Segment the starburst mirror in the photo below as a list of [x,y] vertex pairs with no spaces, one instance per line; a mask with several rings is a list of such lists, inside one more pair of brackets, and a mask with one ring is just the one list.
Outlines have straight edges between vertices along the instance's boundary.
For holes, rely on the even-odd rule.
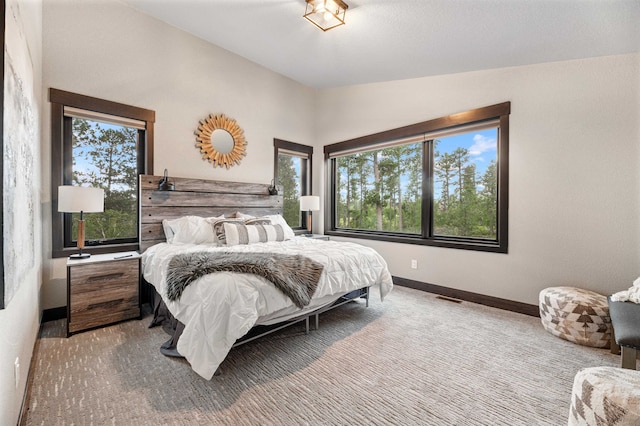
[[244,132],[237,123],[235,119],[228,117],[223,114],[210,114],[207,118],[200,120],[200,124],[195,132],[196,136],[196,146],[199,148],[203,158],[212,163],[214,167],[219,166],[229,168],[234,165],[239,164],[244,156],[246,156],[246,148],[247,142],[244,137]]

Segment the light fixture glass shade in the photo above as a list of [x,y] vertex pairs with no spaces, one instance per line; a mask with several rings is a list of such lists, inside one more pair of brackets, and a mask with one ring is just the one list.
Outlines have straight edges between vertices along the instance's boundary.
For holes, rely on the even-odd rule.
[[316,211],[320,210],[320,201],[319,196],[300,196],[300,211]]
[[305,18],[324,31],[334,28],[341,25],[345,24],[345,16],[348,5],[341,0],[306,0],[306,8],[304,18]]
[[71,213],[78,212],[103,212],[104,208],[104,190],[100,188],[71,186],[58,186],[58,211],[61,212]]

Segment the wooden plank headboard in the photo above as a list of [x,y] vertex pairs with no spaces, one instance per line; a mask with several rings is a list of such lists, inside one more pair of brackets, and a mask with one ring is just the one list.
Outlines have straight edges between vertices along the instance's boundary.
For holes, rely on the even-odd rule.
[[278,195],[269,195],[268,184],[245,183],[169,177],[170,182],[175,184],[175,191],[158,191],[158,185],[163,176],[140,175],[139,188],[140,212],[140,253],[144,252],[147,248],[166,240],[162,226],[163,219],[173,219],[188,215],[205,217],[218,216],[224,214],[229,215],[238,211],[257,216],[271,214],[283,214],[283,199],[281,187]]

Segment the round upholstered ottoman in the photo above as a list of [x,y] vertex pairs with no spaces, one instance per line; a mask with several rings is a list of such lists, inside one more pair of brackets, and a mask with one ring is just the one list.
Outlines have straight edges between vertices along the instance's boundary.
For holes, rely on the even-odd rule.
[[614,367],[592,367],[580,370],[575,376],[572,390],[571,403],[568,422],[568,426],[587,425],[597,425],[636,426],[640,424],[640,371],[631,370]]
[[606,296],[587,290],[571,287],[550,287],[541,291],[539,295],[539,305],[541,321],[544,328],[552,334],[572,342],[592,347],[609,348],[611,343],[612,330],[608,304]]

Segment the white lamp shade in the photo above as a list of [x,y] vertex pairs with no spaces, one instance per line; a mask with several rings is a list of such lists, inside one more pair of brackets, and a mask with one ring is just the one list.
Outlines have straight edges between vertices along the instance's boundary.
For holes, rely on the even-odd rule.
[[319,196],[301,196],[300,199],[300,211],[318,211],[320,208],[320,200]]
[[71,186],[58,186],[58,211],[70,213],[79,212],[103,212],[104,208],[104,190],[100,188]]

